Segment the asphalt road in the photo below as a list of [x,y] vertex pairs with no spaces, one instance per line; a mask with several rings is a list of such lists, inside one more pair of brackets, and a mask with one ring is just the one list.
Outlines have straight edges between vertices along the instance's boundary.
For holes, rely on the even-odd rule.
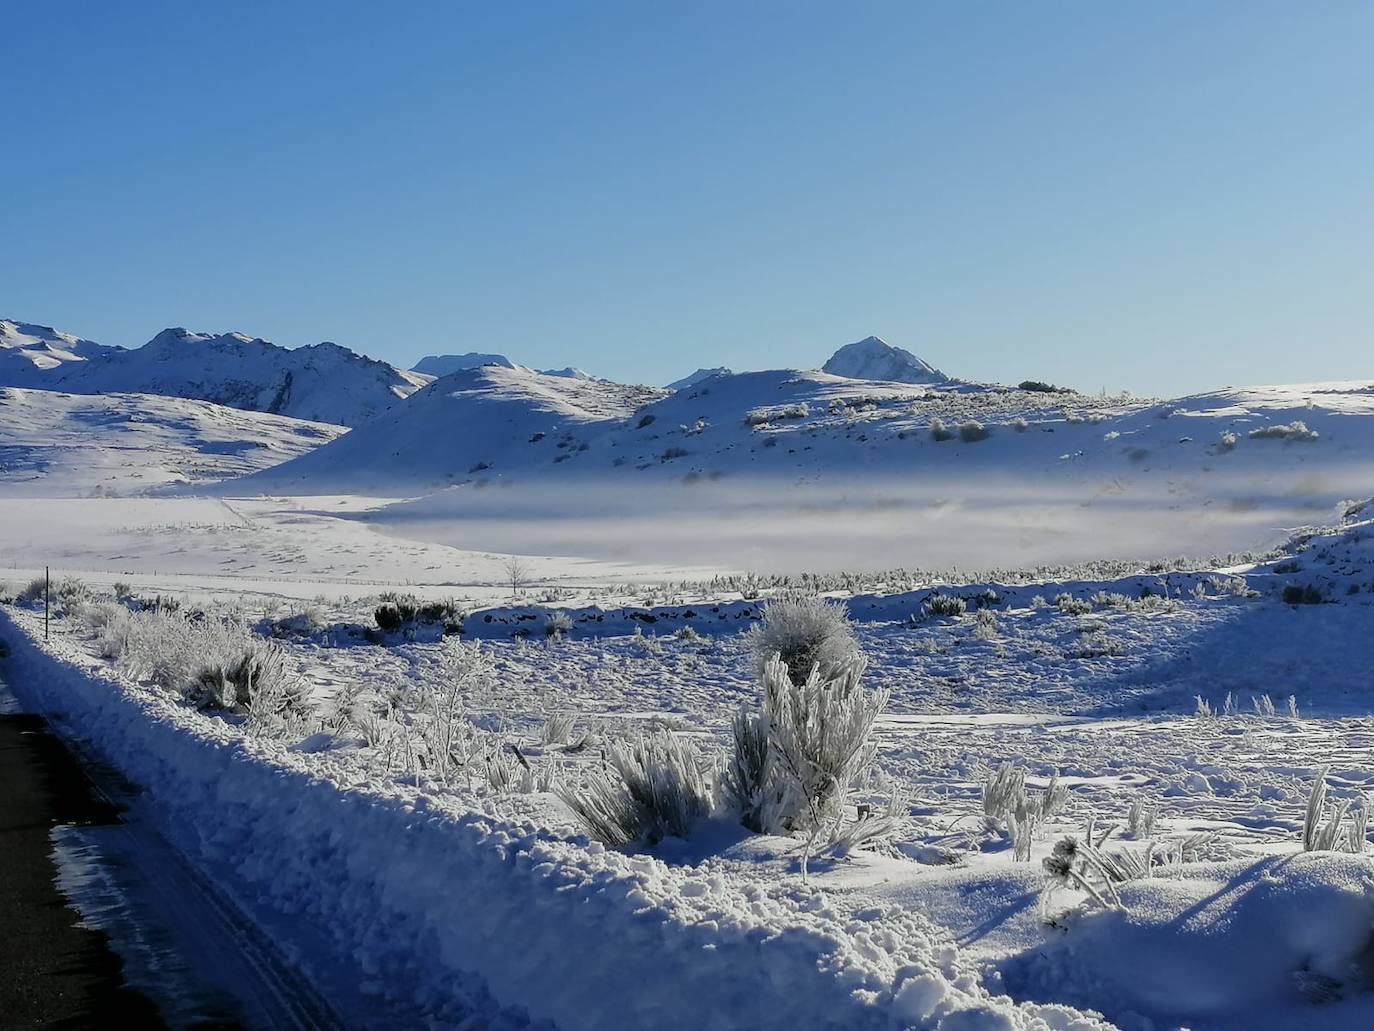
[[29,715],[0,715],[0,1028],[51,1028],[55,1029],[118,1028],[154,1031],[165,1027],[149,998],[124,986],[121,961],[109,948],[104,933],[79,927],[77,915],[56,887],[50,832],[54,825],[110,823],[117,817],[110,807],[96,799],[79,765],[61,742],[47,732],[43,719]]

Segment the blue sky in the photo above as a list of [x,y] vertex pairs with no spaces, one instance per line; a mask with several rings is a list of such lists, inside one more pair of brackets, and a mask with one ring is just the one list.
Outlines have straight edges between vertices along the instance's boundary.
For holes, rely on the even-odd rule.
[[815,367],[837,346],[875,332],[958,376],[1170,393],[1243,382],[1374,376],[1374,4],[1216,3],[446,3],[26,4],[7,7],[0,171],[0,315],[52,324],[106,342],[137,346],[166,325],[251,332],[290,346],[330,339],[406,366],[425,353],[486,349],[537,366],[574,364],[613,378],[660,383],[703,365]]

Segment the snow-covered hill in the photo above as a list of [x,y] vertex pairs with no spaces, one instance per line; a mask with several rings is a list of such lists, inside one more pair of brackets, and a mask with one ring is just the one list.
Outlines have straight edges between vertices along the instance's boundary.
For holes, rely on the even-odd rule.
[[922,384],[946,383],[948,376],[908,351],[892,346],[877,336],[870,336],[862,340],[839,348],[823,366],[822,371],[835,375],[854,379]]
[[[804,373],[773,372],[720,377],[642,408],[627,418],[568,426],[559,435],[520,443],[476,435],[457,441],[449,457],[456,487],[385,511],[374,520],[410,537],[472,547],[689,565],[707,557],[731,567],[778,571],[950,567],[982,569],[1141,556],[1223,554],[1271,547],[1290,527],[1326,518],[1342,499],[1374,494],[1374,383],[1328,384],[1223,391],[1163,403],[999,389],[907,386]],[[429,491],[415,474],[408,493]],[[317,452],[320,458],[345,445],[341,441]],[[280,469],[303,468],[314,455]],[[315,494],[304,481],[292,490]]]
[[37,386],[54,370],[64,365],[80,362],[119,350],[48,327],[0,318],[0,385]]
[[361,355],[331,342],[291,349],[236,333],[209,335],[178,328],[165,330],[139,349],[107,353],[85,362],[58,368],[41,385],[70,392],[88,394],[133,392],[199,399],[241,409],[354,427],[375,417],[428,382],[428,378]]
[[141,394],[78,395],[44,390],[0,387],[0,496],[22,497],[43,496],[135,495],[168,485],[197,485],[239,476],[291,459],[347,432],[343,427],[245,411],[196,400]]
[[662,391],[599,380],[549,375],[524,368],[487,365],[442,377],[396,408],[314,454],[295,461],[269,475],[258,476],[226,489],[315,493],[328,483],[342,492],[397,491],[408,494],[466,481],[489,470],[557,464],[574,456],[605,427],[621,422],[639,407],[664,395]]

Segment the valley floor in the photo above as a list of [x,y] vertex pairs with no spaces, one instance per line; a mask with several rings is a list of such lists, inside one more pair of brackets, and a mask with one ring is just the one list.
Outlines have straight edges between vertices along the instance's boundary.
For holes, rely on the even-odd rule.
[[[449,1026],[452,1007],[561,1026],[698,1026],[732,1012],[746,1026],[896,1026],[1063,1028],[1361,1028],[1374,1018],[1374,971],[1363,966],[1374,909],[1374,873],[1364,857],[1300,852],[1306,805],[1323,767],[1334,797],[1362,801],[1374,790],[1367,670],[1374,667],[1374,613],[1364,522],[1300,544],[1292,555],[1233,574],[1170,573],[1006,588],[979,613],[980,586],[942,588],[971,600],[962,617],[921,616],[931,590],[850,599],[870,683],[892,690],[877,730],[878,760],[860,801],[901,806],[897,833],[880,849],[814,857],[803,880],[801,840],[749,835],[726,818],[710,820],[690,837],[624,856],[587,842],[569,809],[550,789],[604,765],[606,743],[642,729],[669,727],[720,754],[735,710],[757,703],[744,633],[759,605],[730,597],[697,601],[699,632],[677,632],[684,605],[610,609],[598,625],[578,609],[569,634],[542,635],[551,607],[525,604],[470,611],[457,638],[424,624],[390,636],[370,630],[373,600],[342,596],[282,609],[302,588],[261,574],[266,590],[243,597],[239,580],[202,575],[194,594],[222,598],[279,644],[317,715],[274,723],[197,712],[95,656],[95,633],[74,615],[58,621],[56,656],[85,670],[68,728],[121,760],[171,807],[191,852],[216,865],[243,847],[234,865],[266,913],[326,921],[311,933],[383,974],[362,987],[390,1001],[411,996],[432,1026]],[[708,965],[694,1004],[664,1011],[658,970],[634,968],[641,996],[626,997],[625,954],[609,944],[648,913],[667,955],[716,940],[746,985],[773,963],[776,988],[802,1000],[794,1013],[764,990],[758,1012],[739,1009],[729,976]],[[1097,907],[1072,886],[1052,889],[1040,864],[1060,839],[1104,834],[1108,850],[1178,856],[1150,878],[1122,885],[1122,909]],[[983,784],[1003,762],[1023,770],[1032,798],[1057,778],[1068,802],[1041,827],[1026,862],[983,813]],[[444,699],[472,737],[466,769],[439,770],[418,759]],[[587,955],[585,919],[554,906],[509,937],[496,927],[552,890],[603,900],[596,947]],[[286,780],[279,799],[212,774],[222,760],[190,752],[229,747]],[[471,877],[480,869],[501,906],[474,913],[469,893],[401,891],[397,878]],[[484,865],[490,850],[517,856],[535,880],[511,884]],[[403,820],[387,842],[357,840],[379,806]],[[1321,583],[1329,604],[1287,605],[1280,595],[1296,581]],[[21,607],[10,616],[20,637],[39,634],[40,620]],[[759,944],[805,930],[811,943],[774,953]],[[1127,830],[1132,805],[1158,813],[1154,828]],[[315,792],[343,792],[322,825]],[[344,871],[340,884],[322,894],[317,880],[328,867]],[[552,935],[546,948],[512,959],[537,934]],[[437,952],[419,958],[416,943],[437,935]],[[571,730],[549,734],[554,716],[572,717]],[[33,644],[19,644],[31,665],[45,661]],[[435,859],[461,840],[460,859]],[[584,981],[609,993],[592,1003]],[[974,1012],[992,1023],[959,1023]]]

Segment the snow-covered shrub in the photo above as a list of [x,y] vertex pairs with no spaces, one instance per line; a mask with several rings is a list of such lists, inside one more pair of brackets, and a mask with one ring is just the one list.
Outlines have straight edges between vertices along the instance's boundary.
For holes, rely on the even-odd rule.
[[966,612],[967,606],[965,601],[959,596],[934,593],[922,604],[922,613],[924,617],[956,618],[961,616]]
[[702,635],[697,632],[691,625],[684,624],[675,631],[673,637],[679,641],[686,643],[694,643],[702,639]]
[[961,423],[958,428],[959,437],[962,442],[970,443],[985,440],[990,436],[990,431],[980,422],[970,419]]
[[1054,600],[1055,605],[1062,614],[1074,616],[1085,615],[1091,613],[1093,607],[1090,601],[1076,598],[1066,593],[1060,593]]
[[283,617],[273,620],[271,627],[272,636],[282,637],[297,636],[307,637],[319,632],[328,626],[328,617],[323,607],[317,604],[310,604]]
[[374,610],[374,619],[379,630],[389,633],[399,632],[407,622],[402,616],[400,611],[396,605],[391,603],[383,603]]
[[1305,423],[1300,420],[1295,420],[1287,425],[1277,424],[1259,428],[1249,431],[1248,436],[1252,439],[1278,439],[1295,442],[1314,442],[1320,437],[1316,431],[1309,430]]
[[1228,452],[1234,449],[1238,443],[1239,438],[1237,434],[1231,431],[1221,431],[1217,448],[1218,452],[1223,453]]
[[560,611],[546,613],[544,628],[544,634],[546,638],[558,638],[564,636],[572,630],[572,621],[568,613]]
[[1030,426],[1029,422],[1023,417],[1018,417],[1011,424],[1016,433],[1022,433],[1026,432]]
[[1049,607],[1049,603],[1043,595],[1037,594],[1031,598],[1030,607],[1033,610],[1042,610]]
[[942,442],[954,439],[955,435],[954,431],[949,430],[943,420],[938,417],[934,417],[930,420],[928,429],[932,440],[938,442]]
[[34,577],[15,597],[16,602],[23,604],[30,604],[43,600],[48,589],[48,581],[43,577]]
[[1200,695],[1195,695],[1196,705],[1196,715],[1201,718],[1209,718],[1215,715],[1209,702]]
[[822,679],[830,680],[858,654],[858,645],[844,603],[829,601],[821,596],[793,591],[773,597],[762,608],[762,621],[751,629],[746,638],[755,677],[761,681],[774,655],[780,656],[795,684],[805,682],[813,667],[819,667]]
[[186,699],[200,707],[226,711],[245,710],[262,694],[279,699],[283,707],[295,705],[300,699],[299,694],[291,690],[287,682],[284,654],[279,647],[252,635],[227,633],[223,635],[198,635],[205,644],[214,636],[219,647],[209,649],[192,680],[182,687]]
[[877,749],[871,732],[890,695],[886,689],[867,690],[859,684],[867,661],[855,653],[831,676],[822,676],[820,665],[813,666],[805,682],[798,684],[791,678],[789,669],[776,654],[768,663],[761,679],[764,717],[768,735],[767,766],[777,785],[776,796],[781,800],[774,813],[781,825],[772,830],[806,831],[814,837],[828,826],[839,832],[850,787],[869,769]]
[[1269,694],[1265,693],[1257,696],[1252,696],[1252,706],[1258,716],[1265,717],[1274,717],[1276,714],[1275,706]]
[[613,742],[607,756],[617,776],[595,775],[579,787],[562,786],[556,791],[592,836],[615,848],[642,839],[652,845],[666,836],[688,837],[694,822],[708,815],[711,808],[711,787],[698,752],[690,740],[664,731],[628,742]]
[[976,616],[975,625],[971,636],[975,639],[981,641],[992,641],[998,639],[996,614],[991,609],[978,609]]
[[1067,652],[1068,657],[1080,659],[1088,659],[1115,656],[1121,654],[1122,648],[1120,643],[1109,638],[1104,631],[1100,630],[1082,632],[1074,645]]

